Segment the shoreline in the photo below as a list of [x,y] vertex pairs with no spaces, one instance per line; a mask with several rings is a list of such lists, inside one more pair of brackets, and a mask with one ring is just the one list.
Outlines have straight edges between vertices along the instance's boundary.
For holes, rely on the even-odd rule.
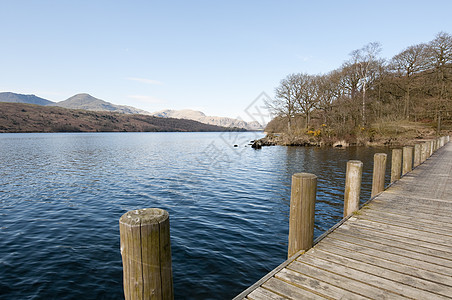
[[357,138],[347,141],[346,139],[336,138],[315,138],[305,135],[301,136],[289,135],[282,133],[278,134],[268,133],[265,137],[254,141],[251,147],[255,149],[261,149],[262,147],[273,146],[287,146],[310,147],[327,147],[338,148],[360,146],[395,146],[412,145],[437,137],[437,135],[432,135],[432,134],[420,136],[410,137],[382,136],[371,140],[363,138]]

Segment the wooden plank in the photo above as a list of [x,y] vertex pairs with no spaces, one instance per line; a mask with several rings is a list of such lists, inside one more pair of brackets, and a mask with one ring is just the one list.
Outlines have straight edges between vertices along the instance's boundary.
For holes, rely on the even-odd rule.
[[437,273],[448,276],[451,274],[451,269],[441,266],[420,260],[410,257],[403,256],[398,254],[379,250],[379,249],[372,248],[338,239],[329,237],[325,239],[324,238],[324,242],[329,244],[332,246],[336,246],[341,247],[348,250],[358,252],[377,257],[385,259],[393,262],[397,262],[408,265],[413,267],[417,267],[425,270]]
[[303,288],[308,290],[315,291],[323,296],[330,297],[334,299],[369,299],[359,295],[355,294],[327,283],[320,281],[302,274],[286,268],[280,271],[275,277],[292,284]]
[[382,202],[372,202],[373,208],[378,210],[380,209],[379,204],[383,206],[382,209],[397,211],[402,214],[410,214],[414,213],[429,214],[436,217],[443,222],[447,222],[450,216],[450,210],[445,207],[441,207],[441,205],[435,206],[429,206],[415,205],[414,201],[410,201],[402,202],[400,199],[397,203],[389,202],[383,202],[380,200]]
[[308,254],[329,262],[336,264],[341,265],[345,268],[353,268],[353,269],[371,274],[396,282],[410,286],[414,288],[419,289],[418,296],[428,298],[434,297],[438,295],[446,296],[452,295],[452,287],[438,283],[436,283],[393,270],[392,268],[384,268],[374,264],[370,264],[346,257],[340,255],[336,253],[329,253],[315,249]]
[[379,288],[396,293],[397,293],[406,297],[414,298],[427,299],[434,297],[438,299],[447,299],[445,297],[415,288],[402,283],[391,280],[369,273],[354,269],[349,267],[345,267],[337,263],[318,258],[312,252],[308,252],[297,260],[309,265],[336,273],[337,274],[341,274],[346,277],[362,281]]
[[240,300],[244,298],[248,295],[254,290],[259,287],[268,280],[273,277],[277,273],[288,265],[293,261],[299,256],[303,254],[306,251],[302,250],[293,255],[293,256],[282,263],[274,269],[268,273],[255,283],[240,293],[240,294],[233,298],[233,300]]
[[452,282],[450,276],[446,276],[441,274],[431,272],[427,270],[422,269],[387,260],[377,257],[354,251],[350,251],[349,249],[343,248],[335,245],[334,247],[327,243],[323,243],[314,247],[318,251],[322,251],[328,253],[335,254],[350,258],[356,260],[361,261],[370,265],[374,265],[382,267],[387,269],[391,269],[399,272],[405,274],[427,280],[433,282],[438,283],[452,287]]
[[410,210],[421,211],[427,210],[428,212],[432,212],[440,216],[447,217],[449,212],[452,210],[452,207],[444,201],[431,201],[431,199],[428,200],[435,203],[429,204],[425,204],[426,200],[424,197],[424,201],[421,201],[421,198],[415,197],[409,197],[402,195],[391,197],[387,195],[383,195],[385,196],[377,199],[372,204],[377,205],[381,203],[390,208],[402,208],[406,210]]
[[445,218],[438,216],[433,215],[435,214],[424,212],[426,211],[410,211],[406,209],[402,208],[392,208],[388,206],[376,206],[373,202],[371,206],[365,209],[371,209],[375,211],[376,211],[388,213],[393,213],[397,212],[397,214],[402,215],[416,217],[431,221],[443,223],[447,224],[450,222],[450,218]]
[[396,254],[401,255],[423,261],[438,265],[444,267],[450,268],[451,275],[452,273],[452,260],[440,258],[440,257],[431,256],[421,253],[409,250],[404,249],[395,244],[391,246],[386,245],[376,242],[362,239],[355,237],[351,235],[345,235],[336,231],[329,236],[333,238],[350,242],[368,247],[376,250],[383,251]]
[[[447,198],[439,197],[432,197],[431,193],[426,196],[422,196],[417,193],[413,192],[409,193],[404,189],[398,190],[394,187],[395,188],[388,189],[383,196],[377,200],[382,201],[390,201],[392,202],[401,200],[404,201],[416,202],[420,205],[428,206],[433,205],[441,205],[445,207],[443,208],[451,209],[452,203]],[[444,192],[444,187],[439,189]],[[428,190],[429,188],[428,186],[424,187]],[[447,186],[445,183],[444,186]]]
[[447,252],[449,252],[452,250],[450,246],[441,244],[437,244],[430,241],[430,239],[425,240],[423,236],[413,236],[413,235],[398,231],[381,230],[380,228],[376,228],[365,224],[357,223],[350,223],[345,226],[347,226],[360,229],[368,232],[374,234],[378,234],[382,235],[391,236],[391,239],[407,241],[410,243],[414,243],[422,246]]
[[402,228],[413,229],[417,231],[422,231],[430,234],[437,235],[443,235],[452,238],[452,230],[448,230],[444,228],[439,228],[442,224],[438,224],[438,229],[418,222],[406,222],[402,220],[393,218],[392,219],[384,218],[379,217],[375,215],[364,214],[360,214],[358,219],[363,219],[378,223],[402,227]]
[[444,249],[438,249],[438,247],[431,247],[432,243],[421,243],[418,241],[414,241],[411,239],[402,238],[394,236],[384,232],[371,231],[368,229],[364,230],[358,226],[351,226],[347,225],[342,227],[337,230],[337,234],[338,233],[349,235],[362,239],[381,243],[389,246],[396,245],[401,248],[418,252],[447,259],[452,260],[452,248],[444,246],[443,245]]
[[382,228],[383,230],[396,231],[396,232],[401,231],[412,234],[420,235],[428,237],[435,237],[436,240],[446,244],[452,246],[452,236],[450,235],[448,230],[441,231],[437,229],[432,229],[429,227],[425,227],[421,225],[413,225],[408,223],[406,224],[402,222],[400,223],[395,220],[383,220],[376,218],[372,216],[364,215],[359,215],[349,219],[349,222],[345,225],[359,223],[365,224],[372,227]]
[[275,278],[271,278],[261,286],[271,291],[289,299],[313,299],[317,300],[318,299],[322,300],[327,298],[321,296],[299,288],[281,280]]
[[290,299],[274,293],[268,290],[261,287],[259,287],[253,291],[248,295],[246,299],[255,300],[281,300]]
[[[441,176],[437,173],[429,175],[424,174],[411,174],[411,176],[395,183],[384,195],[390,199],[399,198],[409,198],[416,197],[421,204],[426,205],[442,203],[450,207],[450,203],[446,202],[447,198],[444,197],[444,193],[447,189],[447,183],[450,179],[449,175],[445,176]],[[432,178],[429,180],[428,176]]]
[[449,237],[445,236],[440,236],[427,233],[422,231],[418,231],[405,228],[398,226],[392,226],[387,224],[383,224],[364,219],[358,219],[360,220],[350,218],[348,222],[343,225],[346,225],[350,222],[351,225],[353,223],[377,229],[381,231],[387,231],[395,234],[396,235],[409,236],[415,240],[421,240],[452,247],[452,241]]
[[436,219],[427,220],[429,219],[422,219],[417,216],[410,216],[399,214],[396,212],[391,213],[386,211],[379,210],[373,209],[375,210],[366,209],[359,212],[360,215],[365,215],[374,216],[383,219],[396,219],[403,223],[424,224],[428,228],[438,229],[442,228],[448,231],[452,231],[452,224],[443,223],[439,223]]
[[373,299],[408,299],[401,295],[396,294],[390,291],[383,290],[378,287],[373,286],[361,281],[346,277],[341,274],[332,273],[332,272],[306,264],[298,260],[291,263],[287,268],[300,273],[305,274],[319,280],[359,295]]

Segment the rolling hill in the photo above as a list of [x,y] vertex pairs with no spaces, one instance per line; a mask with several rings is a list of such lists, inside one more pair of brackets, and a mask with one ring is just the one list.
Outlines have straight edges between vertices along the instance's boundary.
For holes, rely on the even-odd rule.
[[204,123],[218,126],[229,127],[244,128],[248,130],[263,130],[263,127],[257,122],[246,122],[242,120],[231,118],[225,117],[207,116],[200,111],[186,109],[184,110],[165,110],[153,113],[152,115],[165,118],[174,118],[195,120]]
[[0,95],[0,102],[22,103],[34,104],[39,105],[47,105],[54,104],[54,102],[38,97],[34,95],[30,95],[18,94],[10,92],[1,92]]
[[223,127],[238,128],[242,128],[248,130],[263,130],[263,127],[257,122],[247,122],[237,119],[225,117],[207,116],[202,112],[188,109],[182,110],[172,110],[168,109],[153,113],[129,106],[118,105],[96,98],[86,93],[77,94],[65,100],[59,102],[55,102],[38,97],[34,95],[26,95],[7,92],[0,93],[0,102],[25,103],[46,106],[53,106],[71,109],[80,109],[99,112],[112,112],[126,114],[133,114],[150,115],[162,118],[173,118],[191,120],[197,121],[205,124]]
[[231,129],[212,125],[205,124],[191,120],[168,118],[161,118],[152,116],[136,114],[130,114],[70,109],[53,106],[43,106],[31,104],[17,103],[6,103],[4,102],[0,104],[0,132],[6,133],[19,132],[166,132],[170,132],[174,131],[179,132],[202,132],[231,131]]
[[138,114],[151,115],[147,111],[128,106],[118,105],[113,104],[109,102],[96,98],[90,95],[85,93],[80,93],[82,94],[77,94],[71,97],[66,100],[55,103],[50,105],[73,109],[82,109],[92,111],[106,111],[122,113],[127,114]]

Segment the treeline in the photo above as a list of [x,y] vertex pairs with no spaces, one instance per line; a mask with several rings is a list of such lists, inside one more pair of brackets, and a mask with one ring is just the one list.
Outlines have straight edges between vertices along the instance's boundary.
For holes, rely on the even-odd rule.
[[[311,130],[318,128],[329,128],[331,134],[341,135],[366,128],[376,121],[385,122],[403,120],[419,121],[426,120],[430,122],[449,115],[452,109],[452,37],[449,33],[439,32],[431,42],[409,46],[390,59],[380,58],[381,46],[378,42],[370,43],[359,49],[352,51],[349,58],[337,69],[323,75],[314,75],[303,73],[291,74],[282,80],[276,89],[274,99],[267,103],[270,110],[278,116],[278,124],[285,123],[284,128],[277,128],[289,133]],[[276,127],[269,130],[276,131]]]

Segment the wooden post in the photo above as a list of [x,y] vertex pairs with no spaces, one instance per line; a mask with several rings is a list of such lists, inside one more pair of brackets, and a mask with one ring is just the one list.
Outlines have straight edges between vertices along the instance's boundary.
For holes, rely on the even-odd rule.
[[315,205],[317,182],[317,175],[306,173],[297,173],[292,176],[292,179],[290,209],[289,230],[288,253],[288,257],[290,257],[301,250],[307,250],[311,248],[313,244],[314,227]]
[[414,156],[413,167],[416,167],[420,165],[421,161],[421,145],[419,144],[415,144],[414,147]]
[[429,157],[433,155],[433,140],[430,140],[429,143]]
[[404,148],[403,146],[403,166],[402,175],[404,175],[412,171],[413,159],[413,147],[409,146],[405,146]]
[[387,156],[385,153],[376,153],[374,156],[374,162],[373,175],[372,188],[371,197],[375,196],[383,191],[384,191],[385,175],[386,164]]
[[395,181],[400,179],[401,175],[402,167],[402,149],[393,149],[392,152],[391,171],[391,183]]
[[361,161],[355,160],[351,160],[347,162],[346,171],[346,177],[344,199],[344,215],[343,213],[344,218],[350,215],[359,209],[359,205],[361,185],[362,174],[363,164]]
[[425,143],[426,154],[425,152],[425,159],[426,161],[429,157],[429,143],[427,140]]
[[167,211],[156,208],[147,208],[143,209],[130,211],[121,216],[119,221],[120,225],[120,241],[123,266],[124,295],[126,300],[145,299],[174,299],[171,260],[170,233],[169,215]]
[[427,157],[427,142],[425,142],[421,144],[421,161],[422,163],[426,161]]

